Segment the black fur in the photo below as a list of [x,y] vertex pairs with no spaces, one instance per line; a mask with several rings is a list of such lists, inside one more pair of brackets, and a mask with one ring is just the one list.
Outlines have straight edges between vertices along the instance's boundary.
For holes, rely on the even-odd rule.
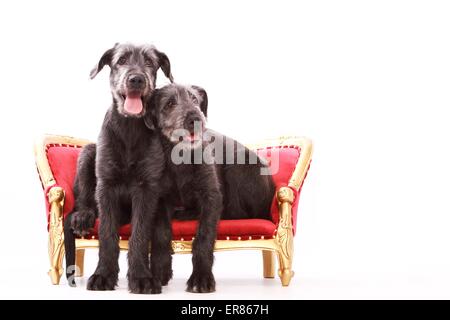
[[[65,221],[66,247],[66,259],[68,264],[74,262],[74,236],[69,234],[69,227],[80,236],[86,233],[92,228],[98,211],[100,220],[99,235],[99,261],[95,273],[88,279],[87,290],[113,290],[117,283],[119,268],[118,262],[119,252],[119,240],[118,229],[122,224],[132,223],[132,232],[129,242],[128,261],[129,267],[127,275],[129,290],[134,293],[161,293],[161,275],[150,272],[148,255],[154,216],[159,204],[159,189],[158,182],[163,174],[164,162],[161,144],[156,135],[145,126],[142,116],[144,115],[155,86],[156,72],[160,66],[168,78],[172,80],[169,61],[166,55],[149,46],[117,45],[106,51],[91,74],[93,78],[106,64],[111,67],[110,79],[113,103],[104,120],[96,147],[92,145],[87,146],[80,155],[74,189],[76,198],[74,211]],[[118,81],[137,74],[145,78],[145,83],[142,87],[141,97],[144,108],[140,114],[126,114],[123,95],[128,92],[127,83],[119,83]],[[127,56],[126,64],[114,62],[120,57],[114,55]],[[154,57],[155,61],[148,61]],[[66,275],[72,276],[73,272]]]
[[[254,164],[206,164],[174,164],[170,156],[176,143],[168,136],[165,125],[161,125],[161,119],[175,116],[164,109],[170,100],[179,107],[177,116],[183,117],[198,112],[196,119],[202,119],[201,113],[207,114],[208,100],[206,92],[200,87],[183,87],[174,84],[153,91],[143,118],[125,117],[118,112],[115,101],[105,118],[97,148],[93,145],[86,147],[81,154],[74,188],[76,201],[74,211],[65,222],[67,263],[74,263],[75,248],[73,235],[69,230],[69,226],[78,236],[87,233],[95,221],[95,213],[100,212],[100,228],[99,232],[100,246],[98,268],[88,281],[88,290],[113,290],[117,282],[119,249],[117,232],[120,225],[132,222],[133,228],[129,244],[129,266],[128,275],[130,292],[139,293],[160,293],[162,285],[166,285],[172,276],[171,219],[174,213],[177,219],[199,218],[199,225],[193,245],[193,272],[187,283],[187,290],[193,292],[210,292],[215,290],[215,282],[212,270],[214,257],[213,251],[219,219],[259,218],[270,219],[270,206],[275,190],[271,176],[260,175],[260,169],[266,166],[260,159]],[[233,145],[243,148],[246,159],[255,153],[233,140]],[[151,270],[148,259],[148,246],[151,239]],[[175,212],[175,207],[181,203],[186,209]],[[216,138],[230,139],[218,133],[212,132]],[[188,147],[186,152],[193,154],[195,150]],[[223,155],[227,155],[227,149],[223,146]],[[180,126],[187,121],[177,121]],[[238,151],[234,148],[234,159]],[[207,142],[203,142],[203,147],[207,147]]]
[[96,144],[89,144],[83,148],[78,159],[77,167],[78,169],[73,188],[75,200],[75,205],[72,213],[67,216],[64,222],[64,229],[66,260],[66,275],[70,286],[76,286],[74,279],[75,272],[74,268],[75,264],[75,234],[81,236],[86,236],[94,226],[98,213],[98,209],[95,198],[96,181],[95,170]]
[[116,110],[112,109],[106,118],[99,139],[96,161],[96,172],[97,180],[96,195],[100,216],[99,238],[100,242],[98,266],[94,274],[89,278],[87,289],[92,290],[112,290],[117,282],[119,249],[118,242],[119,238],[118,231],[120,225],[132,222],[132,232],[129,241],[128,261],[129,267],[127,275],[130,291],[134,293],[160,293],[162,284],[150,273],[148,257],[151,235],[149,231],[158,205],[159,191],[158,183],[163,171],[163,159],[161,155],[161,146],[154,133],[146,128],[142,119],[126,118],[119,115]]
[[[215,290],[215,282],[212,270],[214,257],[213,252],[218,223],[221,218],[235,219],[244,218],[262,218],[269,219],[270,206],[275,189],[271,176],[264,176],[260,174],[260,169],[265,166],[255,154],[258,163],[252,164],[220,164],[203,162],[198,164],[183,163],[175,164],[171,158],[172,151],[177,142],[171,138],[167,125],[170,121],[177,119],[176,124],[185,124],[184,119],[193,113],[207,112],[207,99],[206,92],[198,87],[185,87],[177,85],[169,85],[156,91],[153,96],[150,111],[145,117],[146,124],[158,134],[162,145],[167,163],[161,186],[163,202],[169,210],[165,211],[170,217],[174,207],[182,203],[186,210],[176,212],[176,218],[181,219],[197,217],[199,221],[198,229],[193,244],[192,254],[193,272],[187,283],[187,291],[194,292],[211,292]],[[153,239],[166,240],[166,249],[170,244],[170,240],[167,236],[167,230],[170,230],[170,224],[166,222],[166,227],[154,225]],[[235,145],[240,145],[245,154],[247,160],[253,152],[232,139]],[[190,159],[194,158],[195,147],[191,148],[188,142],[184,151],[192,154]],[[186,129],[187,136],[193,133],[189,128],[169,127],[173,129]],[[226,138],[218,133],[209,131],[217,138]],[[191,90],[194,90],[197,94],[193,102]],[[203,142],[203,147],[207,147],[208,142]],[[226,149],[223,145],[223,151],[226,156]],[[199,114],[196,119],[203,119]],[[160,260],[152,258],[152,262]]]

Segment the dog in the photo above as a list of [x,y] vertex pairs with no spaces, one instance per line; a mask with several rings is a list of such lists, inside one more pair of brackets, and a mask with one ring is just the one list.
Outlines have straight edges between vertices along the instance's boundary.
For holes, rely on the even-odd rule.
[[[180,220],[197,218],[199,222],[192,248],[193,271],[187,283],[187,291],[202,293],[215,291],[215,281],[212,271],[214,257],[213,253],[217,230],[217,225],[220,219],[256,218],[270,219],[270,207],[275,191],[275,187],[271,175],[261,175],[261,169],[267,169],[267,163],[258,157],[255,153],[234,140],[211,130],[205,129],[208,101],[206,91],[199,87],[170,84],[154,92],[151,101],[151,106],[144,117],[147,127],[159,137],[165,157],[166,167],[160,184],[162,201],[167,217],[158,219],[164,220],[164,224],[154,222],[152,234],[155,238],[165,239],[170,242],[170,221],[173,216]],[[212,138],[215,142],[226,141],[236,147],[231,152],[234,158],[238,158],[239,151],[248,159],[255,159],[254,163],[244,162],[243,164],[225,163],[217,155],[222,154],[229,159],[230,152],[225,143],[219,143],[216,149],[210,148],[208,153],[208,146],[212,146]],[[201,155],[205,157],[196,162],[191,163],[199,149]],[[175,159],[180,152],[184,153],[184,162]],[[184,210],[174,211],[180,203],[184,206]]]
[[[129,242],[127,279],[129,291],[133,293],[160,293],[162,283],[167,281],[162,274],[150,273],[148,253],[151,239],[153,246],[157,246],[158,239],[153,239],[149,231],[159,204],[159,188],[158,183],[164,171],[162,147],[159,140],[143,121],[150,100],[155,90],[157,70],[161,68],[166,77],[173,83],[169,58],[153,46],[147,45],[117,44],[112,48],[106,51],[90,74],[92,80],[107,64],[110,68],[110,85],[113,102],[104,119],[97,145],[88,145],[82,151],[79,158],[74,189],[75,195],[75,205],[74,210],[65,222],[65,235],[69,236],[72,230],[77,234],[82,235],[92,228],[98,211],[100,220],[99,233],[99,261],[94,274],[88,279],[87,290],[113,290],[117,284],[119,268],[119,240],[118,229],[122,224],[132,223],[132,232]],[[68,257],[68,264],[74,262],[74,241],[73,237],[67,241],[66,248],[72,256]],[[166,278],[171,276],[171,269],[166,271]]]

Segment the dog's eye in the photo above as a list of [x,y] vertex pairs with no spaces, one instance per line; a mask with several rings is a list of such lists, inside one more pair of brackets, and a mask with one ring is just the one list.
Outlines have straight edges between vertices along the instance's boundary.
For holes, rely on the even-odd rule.
[[119,58],[118,63],[119,65],[123,65],[127,62],[127,58],[124,56],[123,56]]
[[167,110],[169,110],[173,108],[175,106],[176,102],[176,101],[172,99],[168,101],[166,107]]
[[153,61],[150,59],[145,59],[145,65],[148,67],[153,67]]
[[198,100],[197,98],[193,93],[189,92],[188,93],[191,99],[194,104],[198,104]]

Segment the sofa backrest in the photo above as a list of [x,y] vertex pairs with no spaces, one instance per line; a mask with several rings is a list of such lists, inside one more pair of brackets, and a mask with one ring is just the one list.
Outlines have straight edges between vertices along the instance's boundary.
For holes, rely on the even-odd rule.
[[76,174],[78,157],[81,151],[81,146],[73,146],[58,144],[49,144],[47,147],[47,159],[57,184],[64,189],[65,193],[64,209],[63,211],[64,217],[73,210],[74,202],[73,186]]
[[[289,182],[299,160],[301,151],[299,146],[291,145],[293,146],[272,147],[262,148],[257,150],[258,155],[265,158],[270,162],[272,171],[273,178],[277,190],[281,187],[285,187],[289,185]],[[276,195],[275,193],[272,201],[271,212],[273,222],[278,223],[279,219],[278,205]],[[298,205],[298,199],[297,190],[293,189],[295,196],[293,207],[293,227],[295,233],[296,225],[296,217]]]

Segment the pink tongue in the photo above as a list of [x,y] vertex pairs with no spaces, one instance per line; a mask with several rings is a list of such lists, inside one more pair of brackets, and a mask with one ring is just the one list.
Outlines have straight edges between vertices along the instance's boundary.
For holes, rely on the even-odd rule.
[[143,106],[142,101],[140,96],[127,96],[125,100],[124,107],[127,112],[131,114],[138,114],[142,112],[143,108]]

